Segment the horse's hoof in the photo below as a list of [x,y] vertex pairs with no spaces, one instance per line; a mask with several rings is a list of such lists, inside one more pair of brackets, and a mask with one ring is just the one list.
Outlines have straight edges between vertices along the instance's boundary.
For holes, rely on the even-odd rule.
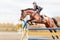
[[27,24],[32,25],[34,24],[29,24],[29,23]]
[[52,38],[55,39],[55,38],[52,34]]
[[29,25],[32,25],[30,24],[32,23],[28,22]]
[[56,38],[59,39],[59,38],[56,34]]

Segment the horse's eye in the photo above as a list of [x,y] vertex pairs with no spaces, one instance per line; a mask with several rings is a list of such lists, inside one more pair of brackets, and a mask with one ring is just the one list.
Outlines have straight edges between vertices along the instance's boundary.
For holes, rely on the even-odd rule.
[[23,15],[23,11],[25,10],[21,10],[21,15]]
[[23,15],[23,12],[21,12],[21,15]]
[[21,10],[22,13],[24,10]]

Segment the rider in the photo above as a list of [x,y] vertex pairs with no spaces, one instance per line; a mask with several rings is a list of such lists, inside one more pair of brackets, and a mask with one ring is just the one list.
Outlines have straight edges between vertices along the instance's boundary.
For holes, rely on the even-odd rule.
[[40,13],[43,8],[39,6],[38,6],[36,2],[33,2],[34,10],[35,12]]

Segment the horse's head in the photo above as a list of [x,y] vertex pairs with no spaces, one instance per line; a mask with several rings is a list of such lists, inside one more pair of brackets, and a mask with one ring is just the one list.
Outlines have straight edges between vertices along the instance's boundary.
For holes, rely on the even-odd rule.
[[21,10],[21,15],[20,20],[22,20],[26,17],[25,10]]
[[33,9],[28,9],[30,8],[23,10],[21,10],[21,16],[20,20],[22,20],[28,15],[30,15],[34,12]]

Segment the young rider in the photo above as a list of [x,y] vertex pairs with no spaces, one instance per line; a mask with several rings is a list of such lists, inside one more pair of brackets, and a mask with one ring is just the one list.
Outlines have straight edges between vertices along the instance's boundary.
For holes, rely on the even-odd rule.
[[39,6],[38,6],[36,2],[33,2],[34,11],[40,14],[40,12],[41,12],[43,8]]

